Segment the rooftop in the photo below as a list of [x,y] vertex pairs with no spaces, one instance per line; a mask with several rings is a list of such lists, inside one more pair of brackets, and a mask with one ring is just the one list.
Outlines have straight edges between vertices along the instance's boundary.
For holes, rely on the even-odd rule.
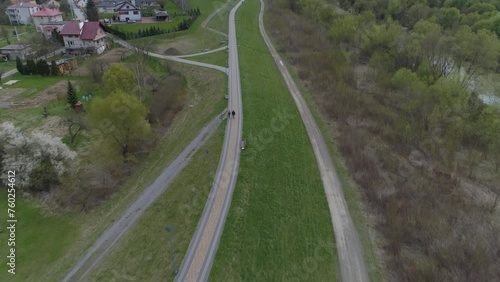
[[39,11],[33,14],[32,15],[32,16],[39,17],[48,16],[46,17],[62,15],[63,13],[59,11],[54,10],[46,8],[41,8]]
[[29,8],[38,7],[40,6],[36,4],[32,4],[28,2],[22,2],[20,3],[19,3],[9,6],[8,9],[23,8]]
[[8,45],[4,47],[0,48],[0,50],[21,50],[25,49],[29,47],[29,45],[19,44],[10,44],[12,45]]

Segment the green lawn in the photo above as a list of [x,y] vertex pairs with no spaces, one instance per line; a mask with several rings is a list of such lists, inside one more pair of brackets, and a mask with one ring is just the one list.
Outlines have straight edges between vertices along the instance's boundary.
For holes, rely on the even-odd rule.
[[[331,218],[315,158],[305,129],[295,104],[260,35],[257,21],[260,5],[258,0],[246,0],[237,15],[237,26],[244,115],[245,116],[243,138],[247,139],[247,151],[242,154],[237,184],[229,213],[211,274],[210,281],[340,281],[340,273]],[[285,122],[278,120],[286,117]]]
[[[86,281],[112,281],[113,278],[117,279],[129,277],[139,281],[172,281],[174,277],[173,272],[173,258],[170,251],[167,232],[163,229],[168,225],[173,227],[174,244],[176,267],[178,269],[188,247],[197,225],[205,204],[217,166],[223,141],[225,123],[223,123],[213,137],[194,156],[190,163],[173,182],[165,193],[148,209],[144,213],[131,230],[123,236],[121,240],[114,246],[109,254]],[[211,153],[206,153],[207,148]]]
[[202,62],[221,66],[226,67],[228,66],[227,62],[228,54],[226,51],[220,51],[218,52],[212,53],[210,54],[186,58],[186,59],[194,61]]
[[[142,160],[142,164],[115,195],[106,202],[88,213],[65,213],[61,215],[49,215],[44,222],[46,229],[57,229],[59,224],[58,218],[68,218],[68,222],[72,223],[68,230],[54,233],[51,238],[46,238],[48,234],[40,238],[36,223],[37,218],[24,218],[26,224],[22,231],[26,237],[19,240],[19,245],[28,244],[24,240],[34,240],[36,236],[38,242],[44,240],[58,240],[62,242],[53,256],[40,256],[39,260],[34,254],[38,254],[37,248],[30,248],[22,255],[30,260],[29,265],[41,265],[32,269],[26,268],[20,263],[19,270],[24,269],[23,275],[17,275],[12,279],[5,270],[0,273],[0,281],[60,281],[70,267],[78,260],[97,238],[129,205],[161,172],[182,150],[197,134],[202,127],[226,107],[225,95],[227,86],[227,79],[225,75],[219,72],[172,63],[171,67],[173,71],[182,73],[186,78],[188,85],[189,93],[186,99],[186,107],[178,114],[167,135],[160,141],[158,146],[147,158]],[[71,244],[64,244],[67,237]],[[36,111],[36,109],[26,109],[26,111]],[[31,202],[28,207],[33,208]],[[216,166],[216,160],[212,165]],[[163,64],[162,60],[159,64]]]
[[[12,275],[7,272],[7,239],[9,235],[6,228],[7,202],[7,195],[4,190],[0,194],[0,209],[3,210],[1,219],[5,227],[0,229],[0,239],[3,243],[0,249],[3,255],[1,259],[2,267],[0,274],[0,281],[41,281],[43,275],[50,271],[47,262],[54,261],[64,253],[64,251],[73,241],[78,240],[77,228],[70,215],[47,215],[42,212],[31,204],[24,201],[19,198],[20,193],[18,187],[15,210],[17,222],[16,227],[16,274]],[[33,279],[32,273],[39,273],[38,277]]]
[[[2,61],[0,63],[0,72],[5,72],[16,68],[16,64],[15,60],[10,60],[12,61],[6,61],[8,62]],[[10,79],[8,78],[7,78],[3,80],[2,79],[2,83],[7,81]]]
[[[34,26],[15,26],[17,30],[19,36],[18,37],[17,36],[13,34],[14,28],[14,26],[7,25],[5,25],[1,27],[3,27],[8,31],[10,44],[20,44],[28,43],[29,39],[36,33]],[[3,36],[0,36],[0,47],[3,47],[9,45],[9,43],[5,40]]]
[[209,27],[220,31],[227,34],[228,32],[228,22],[230,10],[235,6],[238,1],[232,0],[231,0],[229,4],[222,10],[219,13],[215,15],[207,25],[207,27]]

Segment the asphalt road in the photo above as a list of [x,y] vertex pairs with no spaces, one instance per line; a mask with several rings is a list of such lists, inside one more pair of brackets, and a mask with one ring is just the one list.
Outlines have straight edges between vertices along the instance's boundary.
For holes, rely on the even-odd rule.
[[229,17],[229,33],[228,37],[229,57],[228,79],[229,99],[229,111],[236,111],[236,118],[228,120],[222,154],[214,183],[198,226],[181,265],[179,272],[176,277],[175,281],[206,281],[209,276],[229,209],[237,177],[240,155],[240,148],[242,129],[242,114],[241,91],[235,25],[234,21],[236,12],[243,2],[241,0],[231,11]]
[[75,20],[85,21],[85,17],[86,18],[83,12],[80,8],[76,6],[75,2],[72,0],[67,0],[67,1],[69,5],[73,11],[75,18]]
[[62,281],[82,281],[90,272],[93,268],[99,264],[101,260],[108,251],[135,222],[141,215],[161,194],[165,192],[173,180],[183,169],[189,162],[195,153],[216,131],[221,121],[221,117],[217,116],[209,124],[205,126],[195,138],[179,155],[174,161],[169,164],[153,183],[140,194],[140,195],[118,219],[107,229],[102,234],[93,245],[76,264],[72,267]]
[[334,231],[336,238],[337,251],[340,261],[340,265],[343,282],[351,281],[356,282],[368,281],[368,277],[361,246],[358,235],[349,212],[344,196],[341,184],[336,173],[330,154],[321,132],[315,121],[313,116],[294,81],[266,33],[263,23],[264,1],[261,0],[261,10],[259,16],[259,26],[261,34],[279,69],[289,89],[298,108],[312,145],[317,162],[327,198],[331,215]]

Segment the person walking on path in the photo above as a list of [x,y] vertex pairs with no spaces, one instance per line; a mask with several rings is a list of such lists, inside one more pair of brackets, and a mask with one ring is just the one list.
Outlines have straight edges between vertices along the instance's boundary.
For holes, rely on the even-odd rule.
[[231,111],[229,109],[228,111],[228,119],[230,119],[231,115]]
[[233,109],[232,114],[234,120],[235,117],[235,111]]

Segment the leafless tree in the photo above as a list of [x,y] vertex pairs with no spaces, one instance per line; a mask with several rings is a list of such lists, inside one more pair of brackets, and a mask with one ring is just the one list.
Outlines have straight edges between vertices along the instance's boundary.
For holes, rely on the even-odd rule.
[[93,80],[98,83],[102,83],[102,79],[104,72],[105,72],[107,63],[104,60],[100,59],[95,59],[85,65],[87,68]]
[[78,135],[82,130],[86,129],[86,121],[84,115],[80,113],[72,112],[65,116],[65,117],[63,121],[68,127],[68,132],[70,136],[70,142],[73,143]]

